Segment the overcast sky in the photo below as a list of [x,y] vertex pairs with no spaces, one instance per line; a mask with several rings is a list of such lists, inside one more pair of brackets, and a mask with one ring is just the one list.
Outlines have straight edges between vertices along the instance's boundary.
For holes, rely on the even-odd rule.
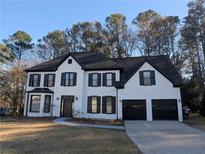
[[120,13],[124,14],[127,18],[127,22],[130,26],[134,17],[136,17],[138,13],[150,9],[152,9],[164,16],[173,15],[179,16],[181,20],[187,13],[187,6],[188,0],[109,0],[80,0],[69,0],[46,0],[42,1],[38,0],[0,0],[0,40],[6,38],[11,35],[18,30],[22,30],[25,31],[31,35],[33,39],[33,42],[50,32],[54,30],[63,30],[70,27],[74,24],[78,22],[87,21],[99,21],[104,24],[105,18],[113,13]]

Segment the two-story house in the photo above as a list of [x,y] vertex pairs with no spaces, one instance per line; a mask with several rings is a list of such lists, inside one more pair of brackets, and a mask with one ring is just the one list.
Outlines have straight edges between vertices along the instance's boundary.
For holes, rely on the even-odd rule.
[[182,121],[182,107],[180,91],[181,80],[176,70],[167,56],[151,56],[143,57],[121,58],[108,58],[103,54],[96,52],[82,52],[80,53],[70,53],[46,62],[37,65],[27,69],[28,79],[26,95],[24,115],[31,117],[47,117],[51,116],[60,117],[71,117],[88,118],[101,119],[146,120],[150,121],[155,120],[177,120]]

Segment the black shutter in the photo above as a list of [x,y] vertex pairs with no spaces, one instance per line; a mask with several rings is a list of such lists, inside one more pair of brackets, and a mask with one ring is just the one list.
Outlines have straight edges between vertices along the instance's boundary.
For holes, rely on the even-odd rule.
[[107,81],[106,83],[107,79],[107,73],[103,73],[103,86],[107,86]]
[[115,73],[112,73],[112,86],[116,86],[115,85],[116,76]]
[[33,76],[35,75],[31,74],[30,73],[29,80],[29,86],[33,86]]
[[55,74],[53,74],[53,85],[51,86],[55,86]]
[[90,96],[88,96],[87,105],[87,113],[92,113],[92,109],[91,111],[92,107],[92,97]]
[[112,113],[116,113],[116,97],[112,97]]
[[44,77],[44,86],[47,87],[48,85],[48,74],[45,74]]
[[100,113],[100,98],[102,98],[98,96],[97,99],[97,113]]
[[102,99],[102,113],[106,113],[106,96],[103,96]]
[[92,86],[92,74],[90,72],[88,80],[88,86]]
[[39,73],[38,75],[38,82],[37,86],[40,86],[41,75]]
[[98,73],[98,86],[101,86],[101,75],[102,74]]
[[144,80],[143,71],[140,71],[139,74],[140,85],[144,85]]
[[62,73],[61,76],[61,86],[64,86],[65,74],[66,73]]
[[77,73],[75,71],[73,75],[74,76],[74,80],[73,83],[74,81],[73,85],[76,86],[77,80]]
[[155,85],[156,84],[155,77],[155,71],[151,71],[150,73],[151,81],[151,85]]

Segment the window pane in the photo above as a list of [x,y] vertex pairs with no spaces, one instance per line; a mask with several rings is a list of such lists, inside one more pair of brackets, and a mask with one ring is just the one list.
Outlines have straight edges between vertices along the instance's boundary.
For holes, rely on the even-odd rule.
[[40,96],[33,96],[35,95],[31,96],[31,112],[39,112],[40,108]]
[[33,79],[33,86],[38,86],[38,77],[40,77],[36,74],[34,74]]
[[93,86],[97,86],[98,82],[98,75],[96,74],[92,74],[92,77],[93,81],[92,79]]
[[73,80],[74,82],[74,74],[72,73],[70,73],[70,77],[69,81],[70,79],[70,84],[68,85],[73,85],[74,84]]
[[151,85],[151,76],[150,72],[143,72],[144,81],[144,85]]
[[53,86],[54,79],[54,75],[53,74],[49,74],[48,77],[48,86]]
[[69,73],[65,73],[65,85],[68,86],[69,84]]
[[45,97],[44,108],[44,112],[50,112],[51,96],[50,95],[46,95]]
[[107,76],[107,80],[106,83],[107,81],[107,86],[112,86],[112,74],[108,73]]
[[97,113],[97,97],[92,97],[92,113]]
[[106,102],[106,113],[112,113],[112,98],[111,97],[107,97]]

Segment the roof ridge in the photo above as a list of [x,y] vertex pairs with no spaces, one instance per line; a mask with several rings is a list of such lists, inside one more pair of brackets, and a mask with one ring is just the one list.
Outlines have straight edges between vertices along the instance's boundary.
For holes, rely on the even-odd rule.
[[112,58],[109,59],[130,59],[139,58],[143,58],[156,57],[168,57],[168,55],[152,55],[150,56],[144,56],[130,57],[124,57]]

